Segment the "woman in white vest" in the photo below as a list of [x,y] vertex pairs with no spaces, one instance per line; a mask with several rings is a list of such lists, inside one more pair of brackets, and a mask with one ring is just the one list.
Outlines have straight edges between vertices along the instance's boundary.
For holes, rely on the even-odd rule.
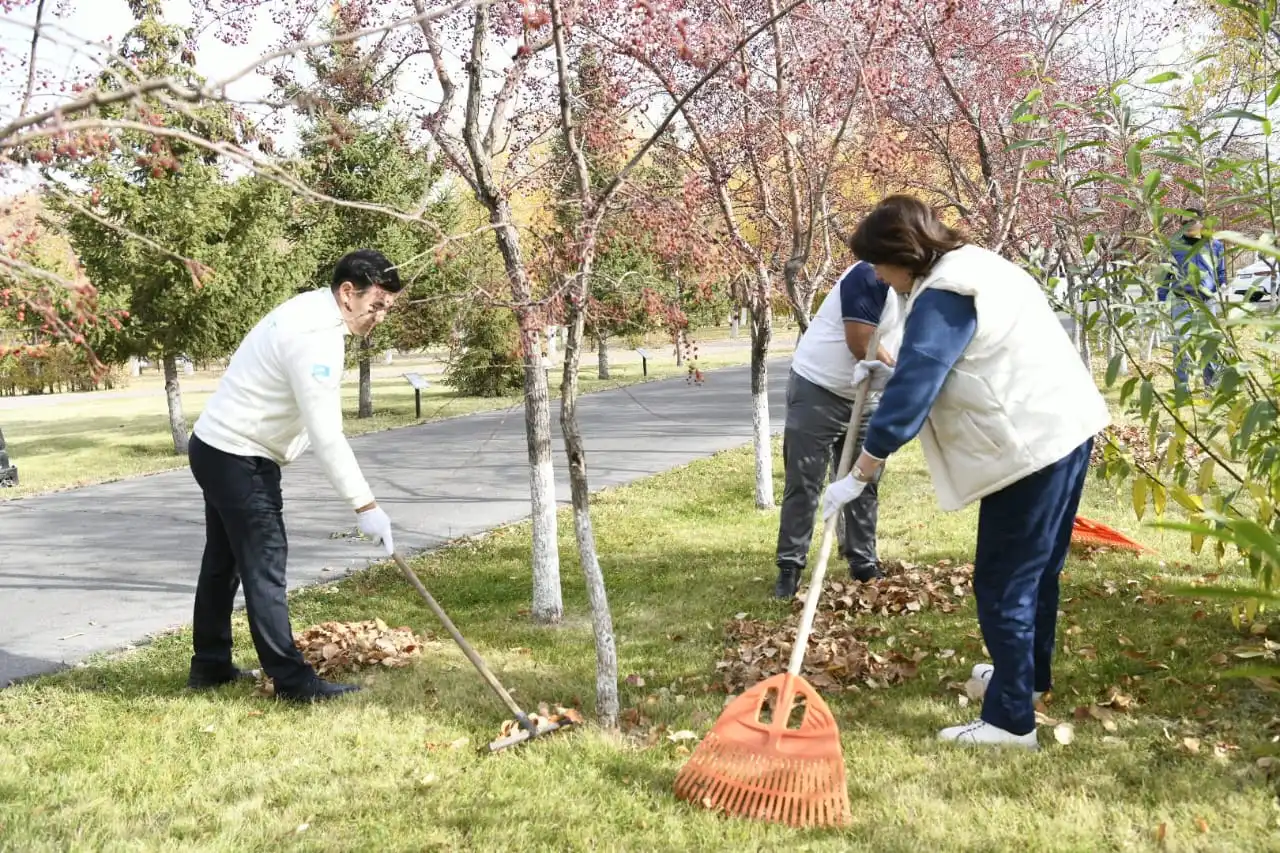
[[886,458],[918,435],[940,505],[950,512],[980,500],[973,586],[980,627],[993,663],[975,665],[973,675],[987,684],[980,720],[942,730],[939,738],[957,743],[1038,748],[1033,702],[1050,687],[1061,573],[1087,471],[1094,436],[1111,421],[1105,401],[1035,280],[1014,263],[966,241],[915,197],[886,197],[860,225],[851,242],[856,256],[874,265],[877,276],[907,298],[903,336],[894,368],[870,361],[865,367],[886,380],[878,410],[870,421],[862,451],[850,475],[828,487],[823,500],[824,519],[878,478]]

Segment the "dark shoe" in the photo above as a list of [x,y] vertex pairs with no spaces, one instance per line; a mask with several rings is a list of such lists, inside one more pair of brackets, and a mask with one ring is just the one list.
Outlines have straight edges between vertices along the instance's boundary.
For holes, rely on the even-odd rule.
[[780,599],[793,599],[797,593],[800,581],[800,570],[795,568],[780,568],[778,578],[775,584],[774,597]]
[[360,687],[356,685],[333,683],[317,677],[315,680],[300,688],[285,689],[277,687],[274,694],[276,698],[294,702],[307,703],[332,699],[345,694],[360,691]]
[[876,579],[884,578],[885,576],[879,564],[879,563],[870,566],[854,567],[850,566],[850,577],[854,580],[861,582],[867,582]]
[[242,681],[248,682],[256,679],[256,671],[248,671],[232,666],[228,669],[212,670],[191,667],[187,683],[187,688],[195,690],[207,690]]

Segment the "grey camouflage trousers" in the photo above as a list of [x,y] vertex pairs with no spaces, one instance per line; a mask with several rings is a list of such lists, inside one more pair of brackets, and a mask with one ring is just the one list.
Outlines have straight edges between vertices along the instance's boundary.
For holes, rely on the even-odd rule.
[[[789,376],[783,446],[785,481],[776,553],[777,566],[781,569],[796,569],[802,574],[807,563],[818,507],[829,475],[835,477],[852,411],[852,402],[800,376],[793,371]],[[876,533],[878,509],[877,484],[868,485],[859,497],[844,507],[840,551],[855,574],[866,574],[878,568]],[[853,458],[855,462],[865,436],[867,425],[878,404],[878,393],[868,397],[860,423]]]

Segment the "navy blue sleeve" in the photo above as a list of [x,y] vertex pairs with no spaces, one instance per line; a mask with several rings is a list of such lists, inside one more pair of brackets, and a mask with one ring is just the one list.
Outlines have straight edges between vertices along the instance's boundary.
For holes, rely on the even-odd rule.
[[843,276],[839,283],[839,295],[841,300],[842,318],[846,321],[851,321],[877,325],[884,307],[888,291],[888,285],[881,282],[875,275],[873,265],[860,263]]
[[879,406],[869,422],[864,447],[866,453],[884,460],[911,440],[919,433],[948,374],[972,339],[978,321],[973,297],[952,292],[930,289],[918,297],[906,323],[894,373],[884,388]]

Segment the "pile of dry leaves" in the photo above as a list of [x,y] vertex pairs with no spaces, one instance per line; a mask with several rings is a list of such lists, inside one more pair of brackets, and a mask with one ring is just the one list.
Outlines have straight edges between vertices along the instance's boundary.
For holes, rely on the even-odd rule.
[[[859,615],[898,616],[930,610],[952,613],[971,588],[972,565],[958,566],[946,560],[930,566],[899,564],[885,566],[886,577],[867,582],[847,581],[824,581],[801,673],[818,691],[885,687],[915,676],[919,664],[929,653],[923,650],[874,652],[866,641],[884,634],[884,629],[857,623]],[[722,688],[732,695],[786,669],[794,643],[803,606],[803,591],[793,603],[793,612],[783,625],[745,618],[745,613],[730,621],[726,629],[729,648],[716,666]]]
[[[537,712],[528,714],[530,722],[538,728],[551,724],[560,724],[569,723],[575,725],[583,724],[584,719],[581,713],[575,708],[557,705],[553,712],[546,703],[540,703]],[[499,738],[504,739],[522,731],[520,723],[514,719],[508,719],[501,726]]]
[[[1155,447],[1151,446],[1148,429],[1140,426],[1120,425],[1111,425],[1096,435],[1091,455],[1091,464],[1099,465],[1103,462],[1105,450],[1108,444],[1112,443],[1132,454],[1134,462],[1145,467],[1154,467],[1158,459],[1164,458],[1168,445],[1168,436],[1160,437]],[[1201,449],[1189,440],[1183,450],[1186,459],[1190,461],[1198,460],[1201,455]]]
[[374,620],[351,623],[328,621],[308,628],[294,636],[295,644],[319,675],[340,671],[349,671],[369,666],[400,667],[410,665],[420,654],[425,641],[407,627],[391,628],[379,618]]

